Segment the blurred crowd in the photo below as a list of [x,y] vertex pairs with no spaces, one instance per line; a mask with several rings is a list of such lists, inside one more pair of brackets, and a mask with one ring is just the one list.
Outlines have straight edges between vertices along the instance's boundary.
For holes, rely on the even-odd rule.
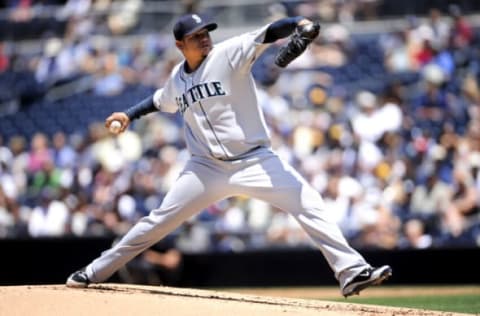
[[[258,96],[270,128],[274,150],[301,172],[324,197],[324,207],[355,247],[383,249],[480,246],[480,102],[478,53],[480,46],[475,31],[458,6],[451,6],[448,11],[432,9],[426,19],[409,16],[405,28],[389,32],[379,31],[367,41],[367,50],[359,50],[357,37],[342,24],[332,23],[303,55],[282,71],[273,66],[272,58],[281,41],[265,53],[255,66],[254,73],[258,83]],[[0,138],[0,238],[59,236],[121,236],[140,218],[159,205],[188,158],[181,129],[181,118],[177,115],[151,114],[135,122],[128,131],[117,137],[112,137],[99,120],[90,123],[85,133],[67,133],[60,129],[53,133],[38,130],[31,138],[21,134]],[[46,39],[43,51],[32,55],[13,56],[0,44],[0,75],[10,72],[28,71],[42,88],[41,99],[57,87],[57,97],[67,86],[77,99],[84,94],[124,97],[127,85],[161,87],[179,56],[171,44],[170,34],[138,38],[132,46],[115,43],[107,36],[95,37],[95,28],[77,24],[61,38]],[[175,247],[185,252],[236,251],[274,247],[311,247],[310,242],[300,226],[287,214],[261,201],[239,196],[214,203],[173,232]],[[72,5],[82,5],[92,5],[93,1],[67,1]],[[378,56],[372,57],[373,49],[379,50]]]

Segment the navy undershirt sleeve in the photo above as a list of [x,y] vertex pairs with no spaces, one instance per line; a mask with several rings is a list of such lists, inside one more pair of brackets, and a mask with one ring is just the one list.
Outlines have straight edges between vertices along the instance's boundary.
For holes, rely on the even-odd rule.
[[124,111],[131,121],[149,113],[154,112],[159,110],[155,107],[153,100],[153,96],[154,95],[150,96],[133,106]]
[[291,17],[281,19],[274,22],[267,28],[265,36],[263,43],[270,43],[274,42],[279,39],[284,38],[290,35],[295,29],[298,24],[305,17],[301,16]]

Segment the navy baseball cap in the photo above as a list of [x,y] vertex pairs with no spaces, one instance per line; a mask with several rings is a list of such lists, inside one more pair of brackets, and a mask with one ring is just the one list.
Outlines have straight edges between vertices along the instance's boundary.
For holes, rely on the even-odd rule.
[[175,24],[173,30],[174,35],[176,40],[181,40],[184,36],[192,34],[201,29],[206,29],[211,32],[217,28],[217,24],[212,22],[204,21],[199,15],[195,14],[188,14],[180,17]]

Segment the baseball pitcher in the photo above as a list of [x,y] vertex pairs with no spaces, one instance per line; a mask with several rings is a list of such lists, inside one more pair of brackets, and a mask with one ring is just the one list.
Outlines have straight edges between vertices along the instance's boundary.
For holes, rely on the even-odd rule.
[[70,287],[86,287],[91,283],[103,282],[127,262],[171,232],[191,216],[219,200],[236,195],[244,195],[263,200],[289,213],[297,220],[326,258],[340,285],[341,294],[346,297],[359,292],[370,285],[379,284],[391,275],[391,267],[385,266],[375,268],[368,264],[362,256],[349,245],[336,224],[329,220],[321,197],[298,172],[278,157],[272,150],[264,117],[257,101],[255,84],[251,72],[252,65],[267,47],[279,39],[289,36],[288,43],[278,51],[275,62],[280,67],[285,67],[305,50],[319,33],[320,25],[302,17],[290,17],[279,20],[254,31],[234,37],[213,46],[210,33],[218,27],[216,23],[205,21],[195,13],[179,17],[173,29],[176,45],[185,59],[174,68],[168,81],[151,96],[122,112],[115,112],[105,120],[108,129],[114,121],[116,126],[112,133],[117,134],[123,132],[133,120],[154,111],[173,112],[179,111],[183,115],[186,144],[192,156],[159,207],[151,211],[149,215],[139,220],[120,241],[84,268],[73,273],[67,280],[66,285]]

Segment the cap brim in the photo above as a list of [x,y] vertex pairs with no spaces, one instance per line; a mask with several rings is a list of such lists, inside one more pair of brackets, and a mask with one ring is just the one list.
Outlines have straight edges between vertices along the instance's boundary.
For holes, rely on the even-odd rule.
[[218,26],[217,23],[206,23],[208,24],[203,24],[198,26],[189,32],[184,35],[185,36],[187,36],[195,33],[199,31],[199,30],[206,29],[210,32],[211,31],[215,30],[217,27]]

